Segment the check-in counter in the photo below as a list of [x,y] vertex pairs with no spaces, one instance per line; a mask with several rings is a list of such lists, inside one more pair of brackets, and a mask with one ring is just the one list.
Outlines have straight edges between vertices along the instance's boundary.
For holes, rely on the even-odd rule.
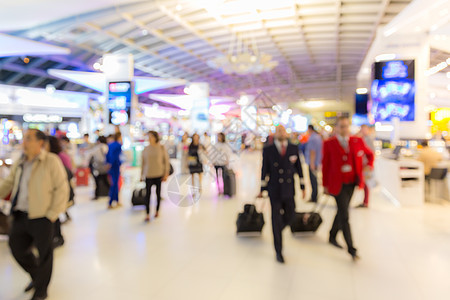
[[402,159],[396,160],[387,158],[379,155],[375,161],[375,175],[377,180],[380,185],[385,196],[395,204],[402,206],[416,206],[423,205],[425,197],[424,192],[425,188],[424,177],[424,167],[422,162],[412,159]]

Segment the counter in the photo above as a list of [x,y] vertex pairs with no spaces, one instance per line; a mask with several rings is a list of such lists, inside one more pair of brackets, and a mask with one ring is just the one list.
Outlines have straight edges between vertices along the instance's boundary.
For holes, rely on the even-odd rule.
[[375,161],[375,175],[378,182],[384,195],[396,205],[401,206],[416,206],[423,205],[425,197],[424,192],[425,187],[424,180],[424,167],[422,162],[411,159],[404,159],[394,160],[380,156],[379,155]]

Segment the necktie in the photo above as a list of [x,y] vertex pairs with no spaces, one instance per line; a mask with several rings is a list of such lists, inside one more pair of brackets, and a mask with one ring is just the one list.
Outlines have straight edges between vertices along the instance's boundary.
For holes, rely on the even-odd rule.
[[286,152],[286,148],[287,148],[285,144],[282,144],[281,155],[283,158],[285,156]]

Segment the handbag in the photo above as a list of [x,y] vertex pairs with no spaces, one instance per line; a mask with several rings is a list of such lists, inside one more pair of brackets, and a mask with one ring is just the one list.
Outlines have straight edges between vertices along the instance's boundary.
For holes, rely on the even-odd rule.
[[196,156],[188,156],[188,165],[190,166],[194,166],[198,165],[198,161]]

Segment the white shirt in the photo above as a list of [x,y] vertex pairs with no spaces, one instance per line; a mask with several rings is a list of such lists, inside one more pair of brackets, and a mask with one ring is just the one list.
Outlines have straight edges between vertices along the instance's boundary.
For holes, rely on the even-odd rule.
[[231,148],[229,144],[217,142],[215,145],[211,145],[208,149],[208,155],[212,162],[215,166],[228,166],[232,152]]
[[288,141],[286,140],[282,142],[277,139],[276,140],[275,138],[274,143],[280,155],[282,154],[282,148],[285,147],[283,148],[287,149],[288,143]]
[[344,149],[346,151],[350,150],[349,149],[349,137],[344,137],[340,135],[337,135],[337,138],[341,145]]
[[36,159],[32,160],[34,161],[24,161],[23,165],[22,166],[22,171],[19,186],[19,192],[16,205],[15,204],[14,210],[20,210],[18,211],[28,212],[29,207],[28,198],[28,185],[31,177],[32,169],[34,163]]

